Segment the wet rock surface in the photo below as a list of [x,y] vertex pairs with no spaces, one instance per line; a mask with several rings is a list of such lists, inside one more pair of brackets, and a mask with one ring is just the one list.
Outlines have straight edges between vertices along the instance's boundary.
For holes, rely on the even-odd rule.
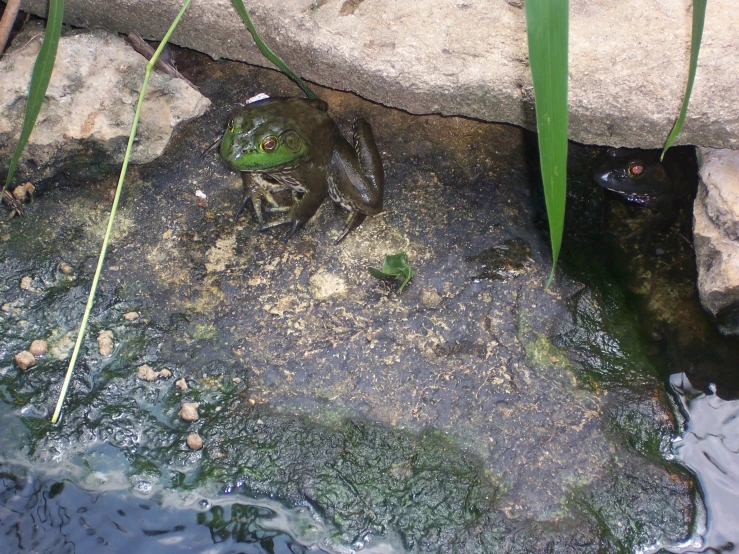
[[[345,215],[327,202],[301,232],[283,245],[279,229],[258,234],[253,217],[232,218],[241,201],[241,180],[215,157],[198,157],[220,134],[228,111],[255,94],[294,95],[299,92],[279,74],[184,54],[179,68],[214,102],[206,117],[182,127],[158,164],[131,168],[85,346],[59,427],[48,424],[66,367],[65,359],[53,355],[79,323],[107,215],[111,180],[76,188],[59,178],[41,183],[26,215],[0,227],[3,354],[0,377],[3,388],[1,454],[45,467],[63,460],[89,477],[123,472],[130,489],[142,496],[207,487],[275,496],[308,509],[333,533],[326,549],[385,537],[400,552],[628,552],[645,545],[678,543],[690,533],[694,481],[684,470],[663,460],[664,440],[676,429],[662,385],[624,304],[579,275],[562,273],[551,289],[542,288],[549,270],[548,244],[538,223],[542,201],[526,133],[518,129],[438,116],[417,117],[373,105],[345,93],[319,91],[346,134],[354,118],[366,117],[373,126],[386,169],[386,208],[336,246]],[[401,294],[395,283],[372,279],[366,267],[380,265],[384,255],[405,251],[416,275]],[[19,372],[11,357],[40,335],[47,339],[52,353],[29,372]],[[141,380],[135,369],[144,364],[167,368],[188,386],[175,386],[175,379]],[[109,359],[98,352],[96,336],[102,329],[113,331],[117,348]],[[177,413],[185,403],[198,404],[198,420],[181,421]],[[35,294],[16,285],[24,275],[33,278]],[[203,449],[187,447],[188,435],[200,435]],[[141,318],[127,322],[123,316],[134,310]]]

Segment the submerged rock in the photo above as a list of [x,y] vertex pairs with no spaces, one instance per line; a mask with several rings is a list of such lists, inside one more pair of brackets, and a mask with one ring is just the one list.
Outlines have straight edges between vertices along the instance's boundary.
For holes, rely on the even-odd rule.
[[[122,162],[147,61],[116,34],[98,29],[94,31],[69,33],[60,39],[54,69],[44,103],[19,165],[18,176],[33,179],[49,177],[62,169],[72,173],[104,173],[107,165],[116,165]],[[177,124],[202,115],[211,102],[183,81],[154,71],[151,77],[130,162],[139,164],[149,162],[162,154]],[[15,148],[21,128],[31,73],[43,37],[43,26],[29,23],[0,61],[0,158],[9,159]]]
[[694,241],[698,273],[698,288],[702,305],[713,315],[723,333],[739,335],[739,152],[730,150],[701,149],[702,156],[701,181],[694,209]]

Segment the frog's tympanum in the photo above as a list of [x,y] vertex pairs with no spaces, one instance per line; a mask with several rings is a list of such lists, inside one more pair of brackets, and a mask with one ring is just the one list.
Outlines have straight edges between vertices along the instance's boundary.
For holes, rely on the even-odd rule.
[[660,150],[611,149],[593,170],[593,177],[597,184],[618,194],[630,202],[646,206],[668,216],[694,189],[697,182],[697,168],[693,147],[672,147],[666,152],[664,160],[660,162]]
[[[271,98],[252,103],[236,111],[230,118],[221,143],[221,155],[230,166],[242,172],[246,194],[239,213],[250,199],[253,203],[261,230],[284,224],[291,225],[285,240],[300,229],[316,212],[327,195],[335,202],[351,212],[344,229],[337,241],[341,241],[353,229],[360,225],[367,215],[375,215],[382,210],[384,179],[382,163],[369,122],[359,118],[354,125],[354,148],[342,136],[336,124],[327,113],[328,105],[323,101],[298,98]],[[288,189],[293,190],[294,202],[291,207],[281,207],[270,194]],[[266,212],[288,212],[282,219],[265,224],[262,217],[261,197],[270,204]]]

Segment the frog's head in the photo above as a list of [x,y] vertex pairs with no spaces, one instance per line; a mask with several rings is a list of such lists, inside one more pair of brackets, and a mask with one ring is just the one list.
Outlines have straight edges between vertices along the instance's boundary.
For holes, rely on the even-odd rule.
[[636,202],[638,196],[652,197],[669,193],[672,188],[672,182],[659,158],[660,151],[628,149],[612,149],[598,162],[593,171],[593,177],[596,183],[602,187],[611,190],[629,198],[633,195]]
[[290,167],[300,162],[308,154],[308,147],[305,140],[297,130],[288,127],[284,119],[247,108],[234,114],[230,119],[221,142],[221,154],[224,160],[235,169],[247,172],[258,172],[276,168]]

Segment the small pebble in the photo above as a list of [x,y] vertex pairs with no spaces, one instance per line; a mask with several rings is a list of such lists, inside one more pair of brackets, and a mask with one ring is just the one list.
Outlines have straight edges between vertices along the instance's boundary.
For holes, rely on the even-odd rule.
[[186,391],[188,388],[187,381],[183,378],[181,378],[175,382],[176,386],[183,391]]
[[71,265],[67,263],[64,262],[59,265],[59,269],[62,273],[66,275],[70,275],[73,273],[73,269]]
[[237,384],[241,383],[242,379],[238,377],[234,377],[233,379],[232,377],[232,382],[236,383]]
[[101,330],[98,335],[97,340],[99,347],[99,352],[101,356],[106,357],[110,357],[114,351],[113,335],[112,331],[108,330]]
[[200,450],[203,446],[203,440],[198,433],[192,433],[187,436],[186,442],[188,447],[193,450]]
[[183,403],[181,409],[179,413],[179,417],[185,421],[191,422],[198,421],[199,417],[198,411],[199,403],[191,403],[187,402]]
[[21,279],[20,284],[21,291],[22,290],[30,290],[32,285],[32,281],[31,277],[27,276],[25,276]]
[[159,371],[159,378],[166,379],[172,377],[172,372],[166,368]]
[[26,370],[35,365],[36,364],[36,360],[34,356],[31,352],[25,350],[15,355],[15,361],[18,367],[22,370]]
[[5,302],[1,307],[0,305],[0,310],[4,311],[2,312],[7,312],[11,311],[12,307],[10,304],[10,303]]
[[43,356],[47,353],[48,349],[48,345],[45,340],[37,339],[32,342],[29,348],[29,352],[35,356],[33,357],[39,357]]
[[35,186],[29,182],[23,184],[16,187],[13,191],[13,195],[15,199],[19,202],[25,202],[26,198],[33,194],[35,190]]
[[159,372],[155,371],[152,367],[147,364],[137,367],[137,374],[140,379],[151,382],[157,380],[159,376]]
[[137,320],[140,317],[138,312],[132,311],[123,315],[124,320],[129,322]]

